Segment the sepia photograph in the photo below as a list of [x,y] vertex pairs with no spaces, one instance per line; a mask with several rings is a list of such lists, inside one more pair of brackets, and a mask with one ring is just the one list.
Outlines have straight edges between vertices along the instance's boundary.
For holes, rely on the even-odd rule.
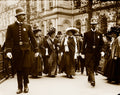
[[0,95],[120,95],[120,31],[120,0],[0,0]]

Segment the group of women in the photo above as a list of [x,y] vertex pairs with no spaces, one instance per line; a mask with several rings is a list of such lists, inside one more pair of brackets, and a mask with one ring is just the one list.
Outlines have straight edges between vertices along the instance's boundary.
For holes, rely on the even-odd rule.
[[[40,53],[38,57],[33,59],[33,64],[35,65],[32,65],[31,72],[32,77],[37,77],[42,75],[42,72],[46,74],[50,77],[55,77],[57,74],[57,72],[61,73],[65,72],[68,78],[72,78],[72,75],[75,75],[76,66],[75,61],[76,58],[77,60],[77,53],[81,50],[77,48],[81,46],[78,46],[78,38],[73,34],[75,34],[80,31],[76,28],[68,28],[67,27],[66,32],[63,36],[61,31],[58,31],[57,36],[56,33],[56,29],[54,27],[50,28],[50,29],[45,37],[44,36],[43,37],[40,29],[37,28],[39,27],[35,25],[33,28],[34,36],[35,34],[36,41],[39,47],[39,53]],[[80,40],[79,41],[80,43]]]
[[[76,66],[78,63],[77,68],[80,68],[80,66],[79,62],[75,63],[77,62],[75,61],[79,59],[78,58],[81,52],[82,44],[82,38],[79,34],[79,36],[76,36],[79,30],[76,28],[67,28],[65,34],[62,35],[62,33],[60,30],[56,36],[56,30],[53,26],[48,32],[48,34],[44,37],[41,36],[41,30],[37,29],[34,30],[34,35],[35,33],[36,40],[39,46],[40,54],[39,58],[35,58],[34,60],[34,64],[31,70],[32,70],[32,75],[35,77],[39,76],[37,75],[42,75],[42,72],[46,74],[51,77],[55,77],[57,74],[58,69],[60,74],[61,73],[65,72],[67,77],[71,79],[74,74],[75,76]],[[120,23],[118,19],[117,21],[117,25],[119,25],[115,27],[111,27],[111,31],[103,35],[104,45],[102,51],[104,51],[105,54],[103,58],[105,59],[103,68],[104,76],[106,76],[108,80],[108,82],[113,83],[117,83],[117,85],[120,81],[120,42],[120,35],[119,30],[120,32],[119,23]],[[83,63],[81,60],[81,64]],[[82,71],[81,71],[82,73],[84,72]],[[84,60],[83,58],[82,60]],[[83,66],[82,68],[84,68]]]

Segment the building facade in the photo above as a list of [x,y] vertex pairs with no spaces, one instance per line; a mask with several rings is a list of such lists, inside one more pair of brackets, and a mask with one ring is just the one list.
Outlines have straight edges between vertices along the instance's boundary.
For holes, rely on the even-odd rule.
[[[92,10],[89,10],[89,0],[80,0],[80,7],[76,9],[75,6],[75,1],[78,1],[76,0],[28,0],[30,1],[24,0],[16,0],[11,2],[15,2],[11,5],[7,2],[8,0],[4,1],[0,1],[0,22],[0,43],[2,46],[5,40],[5,37],[7,26],[12,23],[16,20],[15,15],[15,9],[18,7],[23,7],[28,15],[29,15],[29,22],[32,26],[33,25],[36,23],[38,23],[44,35],[46,35],[50,27],[55,27],[56,29],[56,31],[60,31],[63,33],[64,33],[66,28],[69,27],[77,27],[80,31],[82,34],[87,31],[88,31],[88,12],[91,11],[92,13],[92,17],[96,19],[98,23],[98,30],[104,32],[104,31],[109,31],[111,27],[116,25],[116,20],[117,12],[118,12],[120,8],[116,7],[116,5],[120,2],[118,1],[112,1],[102,2],[99,0],[93,0],[92,3]],[[105,25],[107,25],[106,30],[102,27]],[[107,18],[106,19],[106,20],[103,19]]]

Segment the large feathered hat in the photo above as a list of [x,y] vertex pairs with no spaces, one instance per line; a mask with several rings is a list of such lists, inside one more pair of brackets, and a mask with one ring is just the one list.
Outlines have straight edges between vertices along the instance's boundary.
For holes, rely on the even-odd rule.
[[33,30],[34,34],[39,33],[37,32],[41,32],[41,28],[40,30],[39,27],[38,23],[35,23],[33,26]]
[[53,26],[52,28],[49,29],[48,34],[50,36],[57,31],[56,30]]

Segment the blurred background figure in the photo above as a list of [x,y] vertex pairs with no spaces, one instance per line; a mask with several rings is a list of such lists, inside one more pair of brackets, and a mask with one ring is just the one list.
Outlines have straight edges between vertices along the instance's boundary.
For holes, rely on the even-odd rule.
[[57,44],[56,48],[57,46],[57,63],[59,70],[59,74],[60,72],[60,67],[62,54],[61,49],[61,44],[62,36],[62,32],[60,31],[59,30],[55,38],[56,43],[55,41],[56,44],[57,42],[56,46]]
[[78,56],[76,60],[76,71],[80,72],[81,70],[81,74],[83,74],[85,65],[84,60],[85,59],[81,57],[82,48],[83,44],[83,38],[82,34],[81,34],[77,32],[77,33],[74,34],[77,40],[78,46]]
[[43,45],[43,41],[41,37],[41,29],[39,29],[38,23],[35,23],[33,27],[33,32],[35,37],[35,41],[36,40],[39,52],[39,56],[38,57],[34,57],[33,61],[34,59],[33,64],[31,70],[31,74],[33,78],[38,78],[36,77],[42,76],[42,70],[43,60],[42,55]]
[[105,76],[107,76],[107,79],[109,83],[113,83],[117,84],[120,83],[120,63],[119,65],[120,61],[120,17],[118,17],[117,20],[117,26],[115,27],[111,27],[111,30],[109,34],[110,34],[112,38],[110,47],[111,51],[111,54],[110,59],[106,65],[104,72]]

